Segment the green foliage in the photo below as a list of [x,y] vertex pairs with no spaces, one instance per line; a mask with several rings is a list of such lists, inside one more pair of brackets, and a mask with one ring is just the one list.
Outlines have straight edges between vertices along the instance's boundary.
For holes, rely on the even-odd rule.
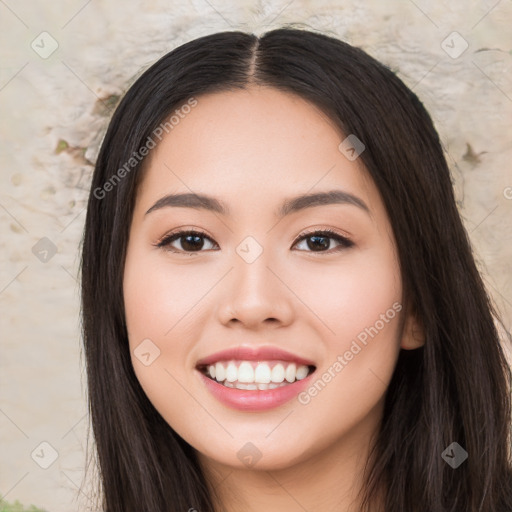
[[28,507],[26,507],[16,500],[14,503],[10,503],[0,498],[0,512],[48,512],[43,509],[39,508],[32,505]]

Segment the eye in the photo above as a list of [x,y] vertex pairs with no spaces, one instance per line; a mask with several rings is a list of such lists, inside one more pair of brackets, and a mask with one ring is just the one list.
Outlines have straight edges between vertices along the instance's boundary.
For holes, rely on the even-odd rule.
[[[155,245],[160,248],[164,248],[172,252],[189,254],[191,255],[195,252],[201,252],[204,246],[204,239],[210,240],[215,247],[217,244],[213,240],[204,233],[200,231],[188,230],[185,230],[172,233],[166,235],[159,241]],[[181,248],[172,247],[172,243],[179,241]]]
[[[194,253],[201,252],[205,247],[204,240],[208,240],[215,248],[219,246],[208,236],[204,232],[195,230],[183,230],[167,234],[155,244],[158,248],[163,248],[172,252],[191,255]],[[337,252],[355,245],[352,241],[330,229],[314,231],[300,235],[293,246],[306,242],[307,249],[306,252]],[[332,239],[338,244],[334,249],[330,249]],[[181,247],[177,247],[172,245],[178,241]]]
[[[303,234],[299,237],[294,245],[298,242],[302,243],[305,242],[306,246],[311,250],[305,252],[337,252],[355,245],[352,241],[330,229],[324,229],[326,230],[315,231]],[[339,245],[330,251],[331,240],[334,240]]]

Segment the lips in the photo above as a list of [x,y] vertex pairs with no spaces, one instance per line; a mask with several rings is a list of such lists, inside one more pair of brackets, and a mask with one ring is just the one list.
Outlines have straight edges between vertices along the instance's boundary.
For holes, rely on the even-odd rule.
[[[264,411],[278,407],[293,399],[311,382],[316,366],[313,361],[275,347],[256,347],[240,346],[212,354],[198,361],[196,367],[198,376],[208,390],[218,401],[231,408],[247,412]],[[212,373],[226,361],[230,361],[229,366],[234,366],[235,361],[240,363],[237,375],[225,380],[223,384],[212,378]],[[285,380],[282,373],[277,380],[272,372],[271,377],[281,383],[269,382],[270,366],[274,367],[287,366],[287,373]],[[240,381],[228,382],[234,378],[246,381],[251,380],[257,380],[267,382],[263,384],[244,384]],[[267,378],[257,377],[260,366],[266,367]],[[299,377],[295,370],[296,366],[301,368]],[[255,367],[254,377],[252,377],[252,370],[249,366]],[[292,368],[294,372],[288,372],[288,365]],[[309,373],[305,375],[306,370],[309,366]],[[230,373],[227,369],[225,378]],[[247,372],[251,373],[251,378],[248,377]],[[239,371],[244,366],[244,371]]]
[[261,412],[274,409],[285,404],[298,396],[307,386],[311,385],[313,374],[309,375],[303,379],[274,389],[260,390],[250,390],[234,389],[223,385],[201,373],[197,371],[197,376],[211,395],[221,403],[229,408],[245,412]]

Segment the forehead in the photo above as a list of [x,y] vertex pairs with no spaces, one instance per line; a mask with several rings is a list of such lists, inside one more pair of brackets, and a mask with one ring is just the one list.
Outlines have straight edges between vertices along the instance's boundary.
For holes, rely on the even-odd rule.
[[178,121],[149,155],[144,176],[138,195],[144,206],[168,192],[203,192],[226,199],[230,203],[242,200],[244,209],[276,196],[299,194],[310,191],[340,188],[350,193],[357,193],[367,204],[376,201],[376,191],[360,159],[349,161],[338,148],[345,136],[332,120],[315,105],[294,94],[267,87],[258,86],[242,90],[220,92],[196,97],[197,105],[181,115]]

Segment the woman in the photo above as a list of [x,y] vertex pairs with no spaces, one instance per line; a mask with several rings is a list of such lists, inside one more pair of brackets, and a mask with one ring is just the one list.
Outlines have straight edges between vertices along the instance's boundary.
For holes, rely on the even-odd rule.
[[512,473],[510,459],[510,370],[501,348],[491,306],[475,264],[455,202],[449,172],[434,125],[418,98],[387,68],[359,49],[323,34],[281,28],[259,37],[241,32],[218,33],[189,42],[165,55],[131,86],[115,112],[102,145],[94,173],[83,242],[82,277],[83,322],[90,404],[106,511],[285,511],[488,512],[512,510]]

